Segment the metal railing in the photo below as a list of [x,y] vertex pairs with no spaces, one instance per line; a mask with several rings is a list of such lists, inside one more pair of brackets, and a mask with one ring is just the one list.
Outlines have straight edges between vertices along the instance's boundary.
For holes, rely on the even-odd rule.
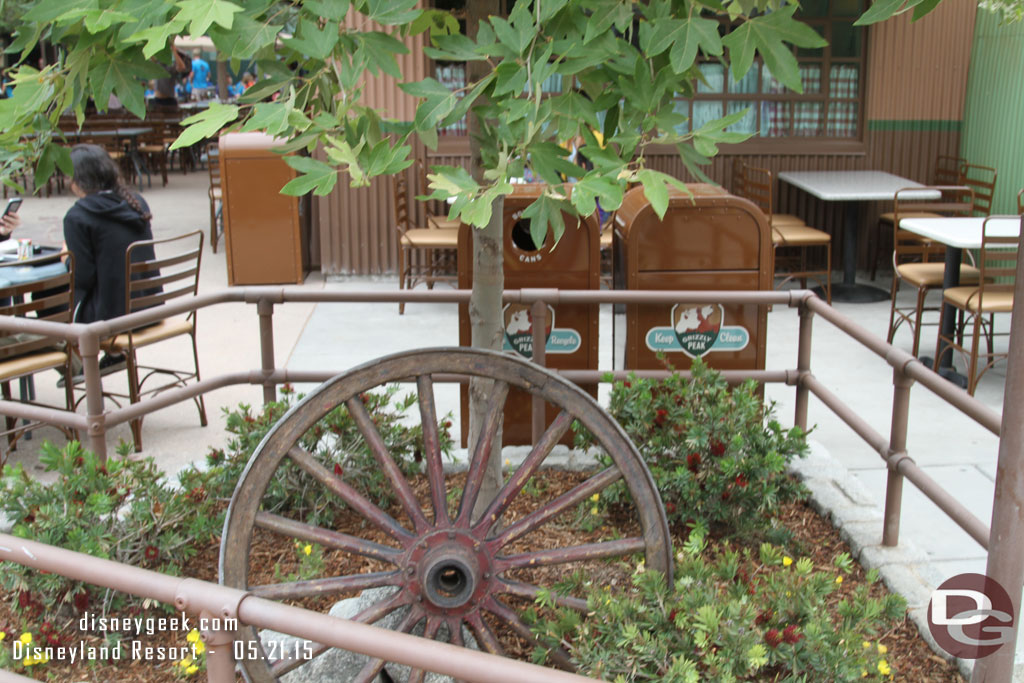
[[[264,402],[275,400],[277,386],[284,383],[323,382],[337,374],[338,370],[294,371],[275,367],[273,317],[275,306],[291,302],[326,303],[468,303],[469,290],[376,292],[315,291],[296,286],[231,288],[111,320],[87,324],[63,324],[0,317],[0,332],[26,332],[66,339],[79,348],[83,361],[85,385],[85,414],[25,405],[15,401],[0,401],[0,414],[49,422],[85,432],[87,446],[105,458],[107,429],[221,387],[240,384],[262,385]],[[525,289],[504,291],[503,301],[534,305],[535,362],[544,363],[543,319],[549,304],[607,304],[702,303],[713,301],[725,304],[785,305],[799,309],[800,323],[795,368],[727,371],[722,373],[729,382],[752,378],[761,382],[784,383],[796,388],[794,424],[806,429],[809,398],[812,393],[881,456],[888,468],[883,527],[883,545],[892,546],[898,543],[903,481],[908,479],[985,549],[989,548],[990,528],[925,473],[909,455],[906,444],[911,386],[917,382],[997,436],[1002,432],[1000,415],[939,376],[907,352],[892,347],[806,290],[779,292],[703,291],[622,291]],[[233,302],[255,304],[259,318],[261,368],[213,376],[110,411],[105,410],[98,360],[101,340],[137,327],[202,308]],[[877,355],[892,368],[893,405],[888,438],[879,432],[812,374],[811,333],[816,314]],[[561,371],[570,380],[587,384],[601,381],[606,371]],[[73,563],[50,565],[49,570],[69,576]],[[534,409],[534,429],[542,427],[543,413]],[[638,376],[666,376],[665,371],[637,371]],[[265,622],[281,631],[283,622]],[[625,371],[611,373],[617,379],[626,376]],[[343,648],[360,651],[358,646],[348,643]],[[4,558],[24,563],[24,557]],[[452,653],[451,661],[458,661],[461,655]]]

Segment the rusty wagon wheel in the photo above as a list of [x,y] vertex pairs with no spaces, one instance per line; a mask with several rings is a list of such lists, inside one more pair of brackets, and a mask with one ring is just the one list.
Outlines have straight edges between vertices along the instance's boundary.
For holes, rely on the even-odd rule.
[[[354,619],[371,624],[400,609],[406,613],[395,629],[409,633],[418,626],[424,636],[463,645],[465,627],[485,650],[504,654],[495,627],[532,642],[530,630],[511,604],[533,600],[575,567],[598,580],[609,559],[643,553],[647,567],[672,576],[671,542],[661,500],[648,469],[620,426],[586,393],[548,370],[509,355],[463,347],[403,352],[359,366],[327,382],[292,408],[269,432],[251,457],[235,490],[225,520],[220,559],[221,582],[269,599],[299,600],[313,596],[348,596],[370,588],[391,587],[392,593],[363,609]],[[479,445],[471,460],[456,510],[448,502],[460,492],[443,469],[432,377],[443,373],[494,380]],[[301,446],[299,439],[332,409],[345,405],[399,503],[384,510]],[[561,410],[482,514],[474,516],[493,437],[501,420],[509,387],[521,388]],[[375,561],[383,570],[250,586],[250,556],[257,529]],[[414,381],[423,435],[423,462],[427,480],[416,493],[389,451],[361,399],[362,393],[400,381]],[[509,509],[527,486],[544,486],[543,478],[534,476],[575,420],[579,420],[614,463],[513,520]],[[359,520],[354,531],[318,527],[261,509],[261,501],[277,473],[286,466],[298,466],[316,486],[323,486]],[[590,499],[620,481],[625,484],[625,516],[632,520],[625,537],[601,536],[580,544],[575,531],[555,533],[552,527],[591,505]],[[305,657],[270,659],[253,628],[245,627],[238,636],[249,639],[245,649],[260,656],[240,663],[249,682],[267,683],[309,661]],[[372,658],[353,681],[373,681],[386,663]],[[554,592],[556,603],[586,612],[585,598]],[[523,537],[538,538],[555,538],[550,548],[522,547]],[[566,652],[556,650],[551,657],[561,667],[571,667]],[[408,681],[422,681],[426,672],[411,670]],[[330,649],[326,645],[312,644],[313,657]],[[372,531],[376,540],[359,537]]]

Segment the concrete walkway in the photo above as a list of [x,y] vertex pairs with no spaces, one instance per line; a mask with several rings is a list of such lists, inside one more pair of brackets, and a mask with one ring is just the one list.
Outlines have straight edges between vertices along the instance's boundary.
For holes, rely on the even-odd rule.
[[[881,459],[822,404],[812,399],[810,413],[816,455],[802,467],[823,507],[836,511],[836,521],[869,563],[893,566],[891,584],[902,590],[916,609],[926,604],[930,588],[953,575],[967,571],[984,573],[986,552],[910,484],[904,490],[900,553],[877,548],[881,537],[880,509],[884,499],[886,471]],[[458,345],[456,306],[411,304],[400,317],[395,304],[291,304],[274,309],[276,363],[292,369],[345,369],[392,352],[430,346]],[[920,386],[912,390],[908,453],[927,472],[986,523],[990,522],[998,439]],[[812,371],[882,434],[889,434],[893,372],[883,361],[822,320],[815,320]],[[192,403],[178,405],[145,418],[143,452],[171,473],[227,442],[222,410],[246,402],[257,406],[262,399],[259,387],[239,386],[212,392],[206,397],[210,426],[201,429]],[[202,371],[208,375],[260,366],[255,306],[234,303],[201,312],[198,322]],[[206,172],[183,175],[172,173],[168,187],[146,189],[144,194],[154,213],[153,232],[158,238],[209,227]],[[19,234],[51,245],[61,243],[61,218],[74,199],[66,195],[49,199],[27,198],[22,209],[24,226]],[[768,317],[767,368],[791,368],[796,366],[797,313],[777,305]],[[347,278],[327,281],[313,272],[303,286],[317,289],[397,291],[397,278]],[[836,304],[837,309],[884,338],[888,324],[889,302],[870,304]],[[223,244],[215,255],[205,246],[200,291],[208,292],[228,286]],[[977,397],[1000,413],[1006,366],[998,366],[983,379]],[[766,390],[782,423],[793,423],[794,388],[775,384]],[[601,319],[601,369],[611,369],[611,311],[606,307]],[[24,442],[11,457],[39,475],[33,442]],[[457,417],[457,389],[439,389],[439,413],[451,412]],[[180,349],[160,349],[160,362],[189,362],[190,352],[183,340]],[[61,396],[48,378],[38,378],[39,397],[56,402]],[[895,344],[910,351],[910,334],[902,331]],[[54,430],[40,429],[34,438],[60,438]],[[114,431],[113,442],[130,436],[126,426]],[[900,587],[899,575],[912,583]],[[931,327],[922,338],[934,339]],[[876,283],[887,289],[887,278]]]

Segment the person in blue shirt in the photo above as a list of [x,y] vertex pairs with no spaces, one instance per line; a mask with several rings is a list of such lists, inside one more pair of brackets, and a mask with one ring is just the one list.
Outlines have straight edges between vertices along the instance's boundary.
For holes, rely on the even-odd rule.
[[201,58],[201,50],[197,49],[193,51],[192,70],[190,78],[193,90],[211,87],[210,76],[210,67],[208,63]]

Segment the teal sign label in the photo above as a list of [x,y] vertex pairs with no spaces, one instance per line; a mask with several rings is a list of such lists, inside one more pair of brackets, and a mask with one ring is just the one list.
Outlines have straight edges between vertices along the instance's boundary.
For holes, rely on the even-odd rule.
[[741,350],[747,346],[750,336],[747,330],[740,326],[724,326],[724,309],[721,304],[678,304],[672,308],[670,318],[671,326],[650,328],[646,335],[646,345],[651,351],[682,352],[692,358],[701,357],[711,352],[732,352]]
[[[513,351],[530,360],[533,355],[533,322],[530,306],[523,304],[507,304],[503,310],[504,326],[504,337],[503,350]],[[547,324],[545,331],[545,351],[549,354],[570,354],[578,351],[581,346],[581,336],[578,331],[570,328],[555,328],[555,313],[552,307],[548,306]]]

